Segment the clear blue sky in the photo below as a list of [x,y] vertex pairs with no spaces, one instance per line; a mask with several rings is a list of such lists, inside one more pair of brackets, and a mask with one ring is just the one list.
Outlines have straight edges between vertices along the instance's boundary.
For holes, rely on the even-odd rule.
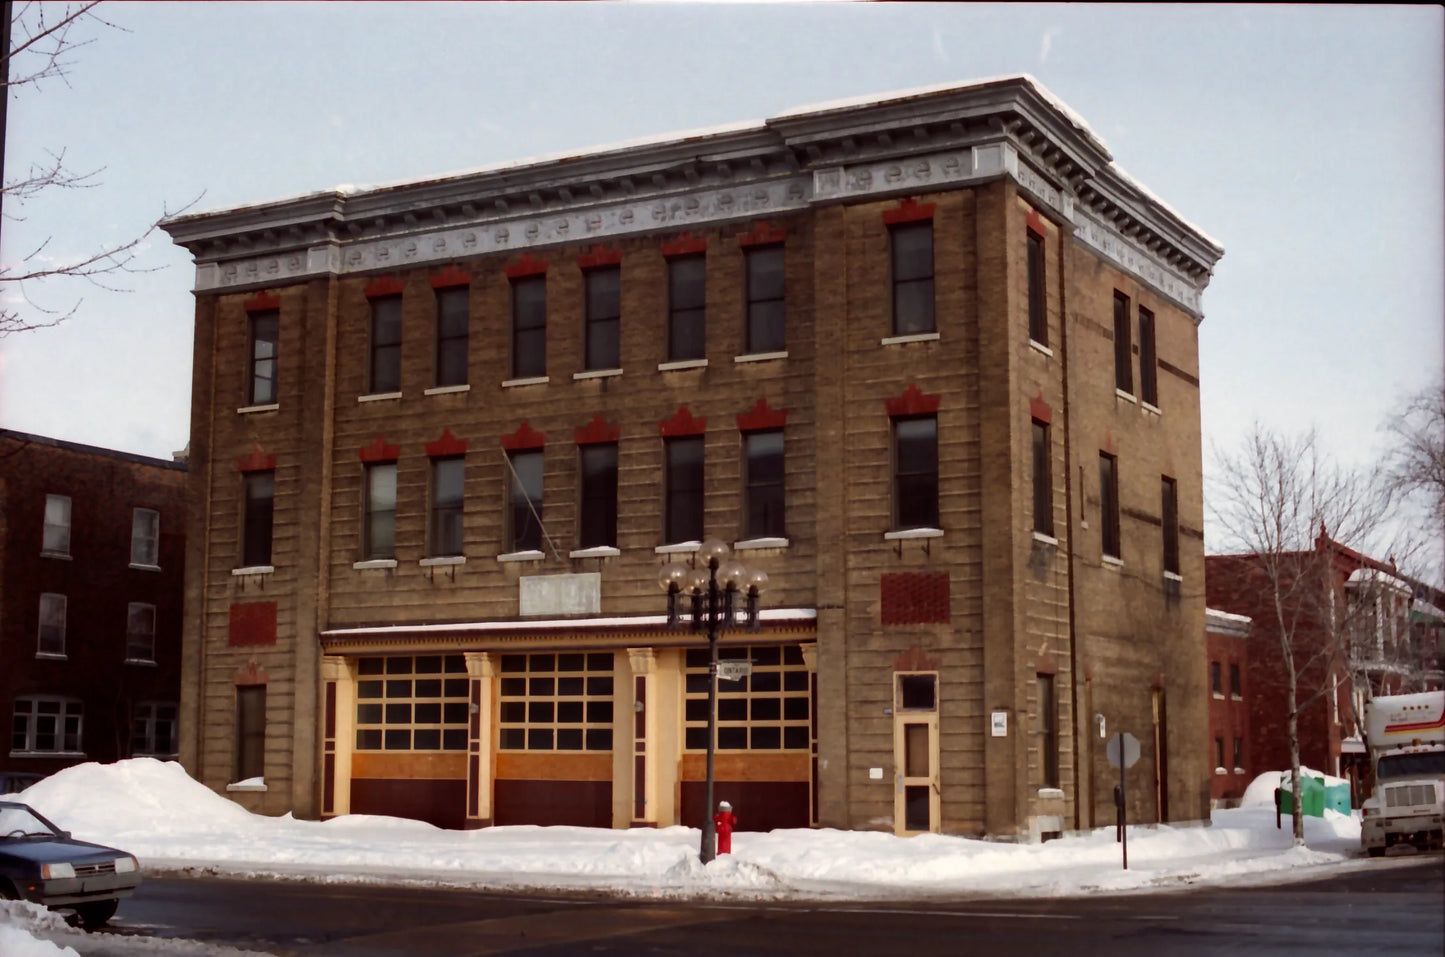
[[[854,95],[1029,72],[1082,116],[1111,149],[1118,164],[1227,249],[1207,292],[1200,341],[1205,441],[1233,446],[1256,418],[1288,433],[1317,425],[1329,449],[1345,461],[1368,461],[1382,446],[1380,427],[1404,394],[1441,379],[1445,348],[1445,75],[1439,6],[1237,6],[886,4],[105,3],[98,10],[121,30],[87,27],[68,79],[12,93],[5,176],[61,147],[75,170],[102,168],[97,187],[6,210],[0,255],[8,265],[51,235],[48,256],[79,256],[104,241],[133,236],[161,214],[201,196],[198,209],[221,208],[346,184],[376,184],[673,131],[765,117],[798,106]],[[73,283],[26,290],[41,305],[80,312],[61,327],[0,339],[0,426],[163,457],[187,444],[193,272],[188,255],[157,232],[139,263],[157,271],[119,279],[128,292]]]

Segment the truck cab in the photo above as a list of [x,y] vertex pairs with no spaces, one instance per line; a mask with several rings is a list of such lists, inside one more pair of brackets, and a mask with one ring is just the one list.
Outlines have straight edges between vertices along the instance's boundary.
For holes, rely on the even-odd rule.
[[1395,844],[1411,844],[1423,850],[1445,844],[1445,690],[1415,694],[1377,697],[1366,703],[1366,729],[1375,780],[1372,796],[1362,806],[1361,841],[1369,856],[1379,857]]

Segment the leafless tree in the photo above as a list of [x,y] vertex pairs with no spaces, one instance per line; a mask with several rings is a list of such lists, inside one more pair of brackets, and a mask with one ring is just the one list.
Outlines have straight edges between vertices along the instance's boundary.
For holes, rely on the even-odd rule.
[[1413,502],[1425,507],[1434,529],[1445,538],[1445,382],[1427,388],[1409,398],[1402,412],[1388,421],[1385,427],[1392,440],[1392,447],[1386,458],[1384,474],[1387,489],[1396,500]]
[[[51,236],[37,241],[12,261],[0,262],[0,337],[57,324],[74,315],[81,304],[79,297],[64,308],[51,308],[35,303],[26,290],[56,279],[81,280],[106,290],[118,290],[117,280],[125,274],[150,271],[137,262],[137,254],[168,213],[164,213],[132,239],[104,245],[69,258],[53,258],[48,252]],[[7,101],[13,89],[29,87],[39,90],[47,81],[64,83],[77,51],[92,41],[80,38],[75,28],[92,25],[120,29],[96,13],[99,0],[62,4],[32,1],[14,4],[8,35],[9,51],[2,49],[5,81],[3,92]],[[0,210],[10,222],[23,221],[25,204],[51,192],[96,188],[103,168],[78,173],[68,165],[65,148],[46,149],[44,159],[32,162],[15,177],[5,176],[0,187]],[[16,306],[11,290],[17,290],[24,307]]]

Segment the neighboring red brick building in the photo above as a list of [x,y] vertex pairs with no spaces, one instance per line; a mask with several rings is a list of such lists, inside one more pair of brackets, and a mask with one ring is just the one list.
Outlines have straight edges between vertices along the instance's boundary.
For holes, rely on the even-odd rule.
[[1209,608],[1206,612],[1206,642],[1209,656],[1208,675],[1210,694],[1209,714],[1210,764],[1213,768],[1210,793],[1213,806],[1234,807],[1254,776],[1250,763],[1249,679],[1248,674],[1250,618]]
[[12,717],[9,747],[0,749],[0,767],[10,787],[84,761],[111,761],[139,754],[173,758],[177,752],[177,714],[184,563],[186,465],[0,429],[0,709]]

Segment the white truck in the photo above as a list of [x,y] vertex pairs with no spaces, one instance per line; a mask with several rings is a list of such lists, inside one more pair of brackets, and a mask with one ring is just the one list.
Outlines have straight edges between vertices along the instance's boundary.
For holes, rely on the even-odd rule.
[[1366,702],[1366,736],[1374,774],[1374,790],[1362,807],[1361,843],[1371,857],[1382,856],[1391,845],[1410,843],[1422,849],[1445,844],[1445,690],[1377,697]]

